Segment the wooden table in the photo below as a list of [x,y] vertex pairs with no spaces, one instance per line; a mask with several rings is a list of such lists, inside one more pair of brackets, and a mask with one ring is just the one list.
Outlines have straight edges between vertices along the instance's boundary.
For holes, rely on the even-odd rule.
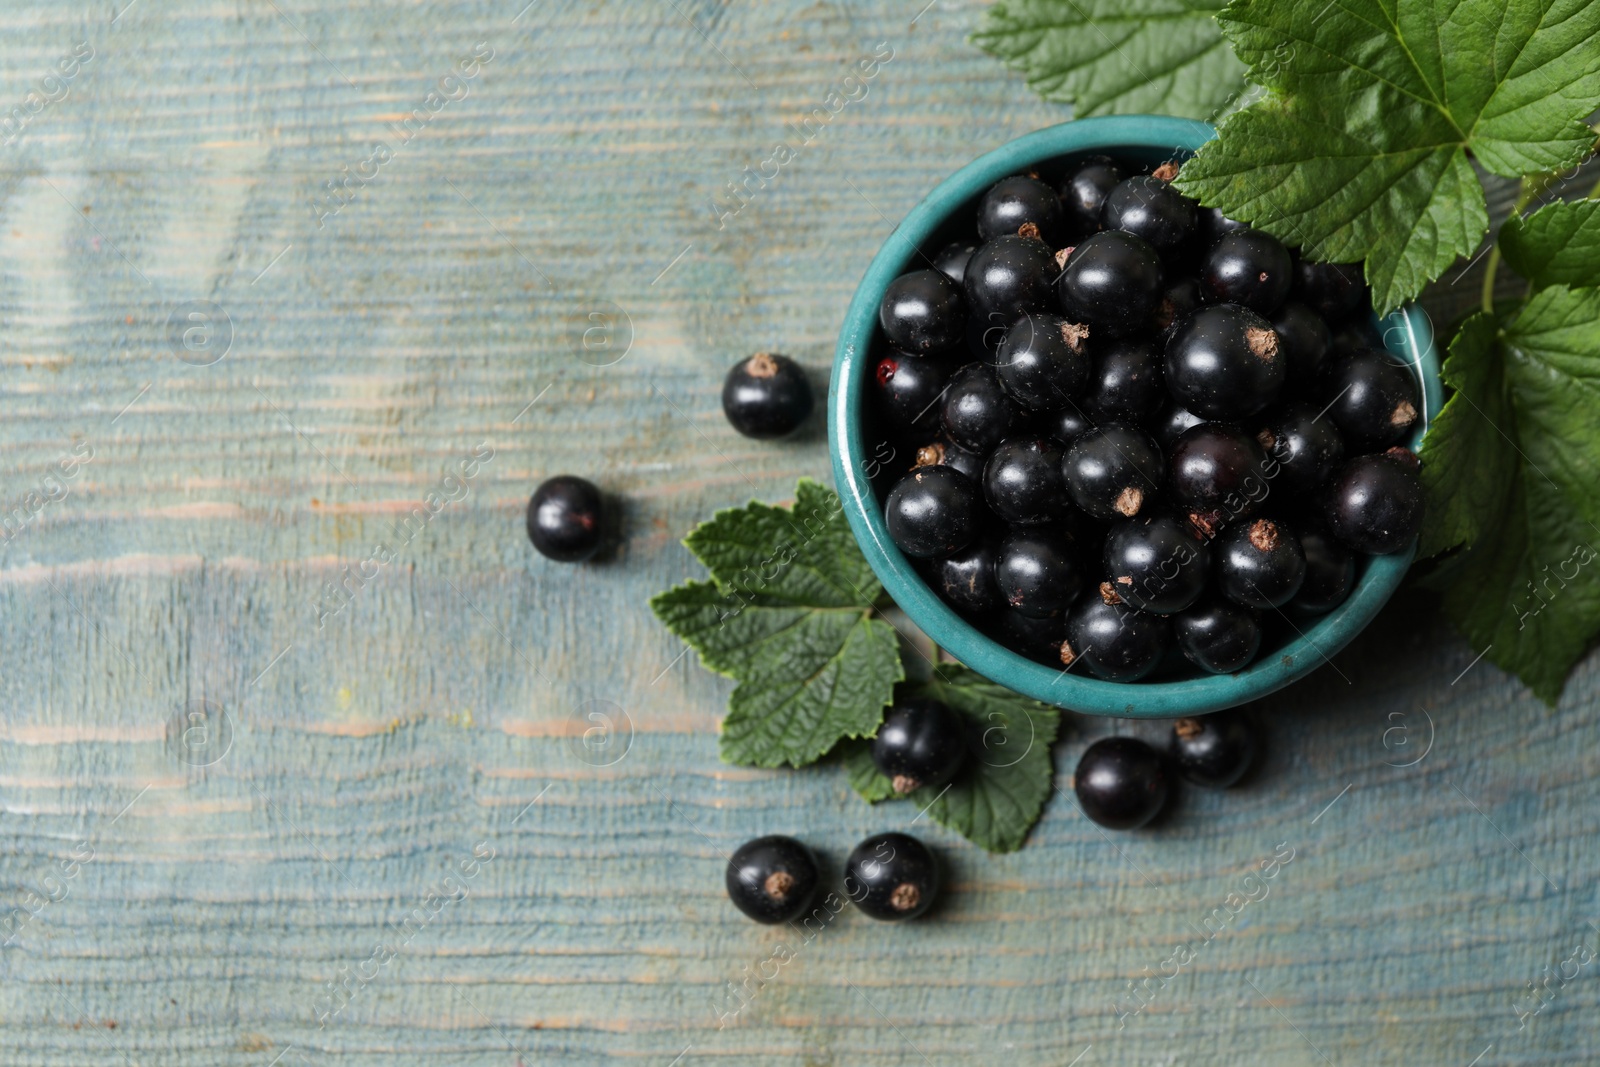
[[[1108,836],[1057,795],[1023,852],[991,858],[900,805],[870,810],[832,767],[769,773],[720,765],[713,736],[727,691],[650,618],[647,596],[698,571],[678,539],[713,508],[788,495],[798,475],[827,476],[821,424],[791,443],[755,444],[732,434],[717,405],[722,372],[736,357],[774,346],[825,375],[846,301],[874,251],[926,189],[973,155],[1065,115],[966,42],[982,4],[717,3],[712,0],[428,4],[17,2],[0,16],[4,100],[28,118],[0,153],[4,544],[0,570],[0,889],[22,913],[0,952],[0,1062],[7,1064],[541,1064],[1472,1064],[1595,1063],[1600,937],[1594,838],[1600,819],[1599,660],[1585,661],[1552,711],[1468,648],[1422,595],[1407,592],[1334,664],[1258,708],[1271,745],[1247,789],[1188,794],[1158,830]],[[720,888],[725,853],[758,832],[798,832],[834,864],[865,833],[912,824],[949,862],[952,886],[935,918],[899,929],[846,914],[809,943],[738,918]],[[622,497],[626,543],[602,565],[557,567],[530,552],[521,511],[538,479],[570,470]],[[735,215],[712,205],[881,43],[893,60]],[[1294,851],[1261,898],[1221,922],[1205,920],[1277,848]],[[1062,787],[1084,743],[1114,724],[1069,716],[1057,754]],[[1546,970],[1573,972],[1526,1021],[1514,1007]],[[776,971],[741,1013],[722,1020],[729,982]],[[1188,963],[1130,993],[1187,942]],[[1436,310],[1463,302],[1441,285]]]

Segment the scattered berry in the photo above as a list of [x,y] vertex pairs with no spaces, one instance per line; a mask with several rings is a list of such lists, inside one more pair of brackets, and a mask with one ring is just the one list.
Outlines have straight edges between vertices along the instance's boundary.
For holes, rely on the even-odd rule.
[[1255,658],[1261,642],[1261,627],[1254,612],[1229,600],[1214,597],[1201,601],[1172,619],[1173,631],[1178,647],[1189,661],[1208,673],[1225,674],[1241,670]]
[[880,772],[890,779],[895,792],[904,795],[925,787],[940,787],[950,781],[960,770],[967,757],[965,724],[961,715],[937,700],[921,699],[900,702],[891,707],[872,742],[871,751],[873,760]]
[[772,835],[758,838],[741,845],[734,853],[727,866],[725,884],[730,899],[747,917],[764,924],[786,923],[796,919],[810,907],[819,883],[817,864],[810,850],[798,840],[788,836]]
[[1142,741],[1131,737],[1107,737],[1094,742],[1085,750],[1076,768],[1073,783],[1076,796],[1083,813],[1094,822],[1109,829],[1130,830],[1143,826],[1156,816],[1165,804],[1169,789],[1167,775],[1158,752]]
[[885,921],[896,921],[917,918],[931,907],[940,890],[940,874],[936,858],[922,842],[906,834],[890,832],[867,837],[851,852],[846,862],[844,884],[847,895],[869,917]]
[[813,404],[812,391],[803,368],[789,357],[773,353],[759,353],[734,365],[726,376],[722,393],[722,408],[729,422],[741,435],[757,439],[774,439],[788,435],[800,426],[810,414]]
[[1277,336],[1270,323],[1249,309],[1229,303],[1206,307],[1192,315],[1167,344],[1165,359],[1166,382],[1174,399],[1193,412],[1209,419],[1239,419],[1256,414],[1276,399],[1287,375]]
[[1169,753],[1180,775],[1188,781],[1204,787],[1221,789],[1234,785],[1248,770],[1257,753],[1256,737],[1243,717],[1235,713],[1225,711],[1202,717],[1180,719],[1175,723],[1169,745]]
[[1360,552],[1383,554],[1395,552],[1407,546],[1420,531],[1424,510],[1424,499],[1415,456],[1403,449],[1394,449],[1387,453],[1360,456],[1346,463],[1326,487],[1322,501],[1323,516],[1331,533],[1346,546]]
[[562,475],[548,479],[537,487],[529,502],[526,522],[528,535],[535,549],[548,558],[560,562],[582,562],[592,557],[601,546],[603,535],[603,507],[601,493],[594,484],[578,476]]

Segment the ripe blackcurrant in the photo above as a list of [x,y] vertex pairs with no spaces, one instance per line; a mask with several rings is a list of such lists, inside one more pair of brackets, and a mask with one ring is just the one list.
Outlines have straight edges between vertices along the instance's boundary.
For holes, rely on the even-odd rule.
[[1141,612],[1122,603],[1108,582],[1104,592],[1091,591],[1079,597],[1067,614],[1066,639],[1060,650],[1060,662],[1066,667],[1082,666],[1095,676],[1109,681],[1130,682],[1139,680],[1155,669],[1170,644],[1171,632],[1169,620],[1164,617]]
[[1188,409],[1208,419],[1239,419],[1256,414],[1277,399],[1287,374],[1277,335],[1269,322],[1247,308],[1231,304],[1219,304],[1198,311],[1179,328],[1167,345],[1165,360],[1166,382],[1171,395]]
[[1194,426],[1202,424],[1204,420],[1180,405],[1169,402],[1152,422],[1155,439],[1164,447],[1170,449],[1184,432]]
[[1051,247],[1056,247],[1064,235],[1062,207],[1058,195],[1049,186],[1035,178],[1019,175],[1003,179],[990,188],[980,200],[977,213],[977,226],[980,237],[986,241],[1005,234],[1019,234],[1038,237]]
[[1330,419],[1309,404],[1289,404],[1277,412],[1257,434],[1257,440],[1262,446],[1268,461],[1263,473],[1270,475],[1270,492],[1289,498],[1305,495],[1321,484],[1343,460],[1345,452],[1343,439]]
[[845,866],[844,888],[850,899],[869,917],[885,921],[897,921],[915,918],[931,907],[939,892],[940,874],[936,858],[922,842],[903,833],[889,832],[867,837],[850,853]]
[[819,875],[816,861],[808,848],[795,838],[779,835],[769,835],[752,840],[740,846],[731,857],[726,870],[725,883],[730,900],[747,916],[765,925],[789,922],[803,914],[810,906],[819,884]]
[[1089,328],[1051,313],[1035,312],[1020,317],[1007,331],[998,352],[995,371],[1001,386],[1022,408],[1038,411],[1058,408],[1079,395],[1090,376],[1091,360],[1087,352]]
[[1248,770],[1257,753],[1257,738],[1242,715],[1225,711],[1201,717],[1179,719],[1175,724],[1169,743],[1169,755],[1183,778],[1197,785],[1210,788],[1226,788],[1238,782]]
[[1306,576],[1299,591],[1288,606],[1297,612],[1308,615],[1322,614],[1331,611],[1347,598],[1355,583],[1356,565],[1354,555],[1323,531],[1309,528],[1300,534],[1302,549],[1306,557]]
[[1053,253],[1040,239],[1016,235],[1004,235],[984,243],[967,262],[963,284],[971,315],[987,325],[1008,325],[1025,312],[1050,309],[1053,298],[1051,284],[1058,271]]
[[986,500],[993,511],[1008,523],[1026,525],[1045,523],[1063,517],[1069,505],[1061,465],[1063,454],[1061,447],[1050,438],[1013,438],[1002,442],[989,457],[984,470],[983,485]]
[[1219,513],[1216,521],[1226,521],[1251,512],[1270,490],[1264,476],[1265,455],[1256,440],[1235,427],[1216,423],[1203,423],[1182,432],[1170,449],[1167,482],[1170,494],[1178,504],[1199,513]]
[[1196,217],[1196,203],[1179,193],[1166,182],[1153,176],[1135,175],[1122,182],[1108,194],[1103,207],[1101,222],[1106,230],[1123,230],[1141,237],[1161,253],[1176,251],[1195,231]]
[[1109,157],[1098,155],[1084,159],[1062,183],[1060,197],[1067,219],[1078,232],[1091,232],[1098,229],[1105,198],[1125,177],[1123,170]]
[[1277,608],[1289,602],[1299,590],[1305,576],[1306,562],[1298,537],[1281,523],[1265,518],[1260,518],[1230,526],[1220,534],[1215,545],[1215,563],[1217,587],[1226,597],[1243,606],[1258,609]]
[[1233,233],[1250,232],[1251,228],[1248,224],[1229,218],[1220,209],[1202,207],[1197,210],[1197,225],[1202,242],[1208,247],[1225,235]]
[[1136,515],[1153,499],[1161,487],[1164,472],[1160,450],[1148,436],[1128,426],[1111,424],[1094,428],[1078,436],[1064,454],[1063,469],[1067,490],[1076,505],[1098,521],[1111,521]]
[[966,265],[979,246],[976,242],[957,241],[945,246],[933,258],[934,268],[948,277],[959,286],[963,285]]
[[1007,533],[1000,542],[995,561],[995,580],[1001,596],[1012,609],[1024,615],[1037,618],[1050,618],[1060,615],[1075,598],[1081,587],[1080,571],[1068,541],[1056,533],[1042,529],[1017,528]]
[[1086,416],[1097,422],[1123,422],[1135,424],[1143,421],[1159,407],[1164,397],[1162,359],[1150,341],[1141,338],[1126,337],[1111,339],[1094,347],[1094,367],[1079,404]]
[[873,394],[877,408],[889,424],[897,430],[925,439],[938,430],[942,395],[949,374],[941,360],[934,356],[920,356],[895,351],[878,360],[872,380]]
[[1346,463],[1334,476],[1322,494],[1322,512],[1330,532],[1343,544],[1360,552],[1383,554],[1398,551],[1410,543],[1420,530],[1424,511],[1424,500],[1415,457],[1405,449],[1393,449],[1386,453],[1360,456]]
[[1184,611],[1198,599],[1205,588],[1209,571],[1209,553],[1206,545],[1197,540],[1186,525],[1166,514],[1144,518],[1124,520],[1113,525],[1105,541],[1103,564],[1114,591],[1125,602],[1142,611],[1163,615]]
[[1254,659],[1261,642],[1261,627],[1254,612],[1229,600],[1213,597],[1201,601],[1172,619],[1175,642],[1188,660],[1205,671],[1217,674],[1233,673],[1244,668]]
[[1162,294],[1153,322],[1155,331],[1165,343],[1202,304],[1197,283],[1192,277],[1183,277],[1168,285]]
[[958,370],[949,381],[941,413],[942,423],[946,432],[955,443],[971,451],[986,454],[1010,433],[1019,416],[1016,407],[1000,385],[993,367],[980,363],[972,363]]
[[594,484],[578,476],[562,475],[548,479],[538,486],[530,499],[526,518],[527,532],[534,547],[544,556],[557,562],[582,562],[592,557],[600,547],[604,538],[602,494]]
[[1280,352],[1286,363],[1287,383],[1290,388],[1313,384],[1322,372],[1331,344],[1331,335],[1324,320],[1305,304],[1294,300],[1284,301],[1273,315],[1271,321],[1279,340]]
[[1160,258],[1153,246],[1137,236],[1116,229],[1092,235],[1071,249],[1056,285],[1062,307],[1068,316],[1112,333],[1129,333],[1149,328],[1163,297],[1163,278]]
[[1066,619],[1062,614],[1052,618],[1038,619],[1011,610],[998,615],[998,633],[1007,647],[1035,661],[1059,670],[1061,666],[1060,650],[1065,638]]
[[927,466],[913,469],[898,482],[888,496],[885,519],[890,537],[905,555],[916,558],[950,555],[967,547],[978,533],[981,502],[978,488],[971,480],[948,466]]
[[1277,239],[1263,232],[1251,230],[1223,235],[1207,252],[1199,273],[1201,292],[1209,302],[1242,305],[1262,315],[1270,315],[1281,305],[1290,290],[1292,264],[1289,252]]
[[1073,443],[1078,436],[1097,425],[1075,404],[1069,404],[1055,414],[1048,424],[1048,428],[1056,440],[1067,446]]
[[1074,790],[1082,812],[1094,822],[1109,829],[1130,830],[1145,825],[1159,813],[1166,801],[1169,789],[1168,779],[1159,754],[1146,743],[1131,737],[1107,737],[1096,741],[1085,750],[1077,766],[1074,777]]
[[939,787],[950,781],[962,767],[967,755],[965,723],[961,715],[943,703],[932,699],[912,699],[898,702],[890,708],[872,743],[871,752],[873,760],[880,772],[890,779],[896,794],[907,794],[924,787]]
[[929,583],[951,607],[971,615],[982,615],[999,609],[1003,604],[995,578],[995,563],[998,552],[998,540],[988,537],[980,537],[967,548],[952,555],[934,560],[929,565]]
[[1352,449],[1359,452],[1380,450],[1401,440],[1410,432],[1418,418],[1416,380],[1407,369],[1377,351],[1367,350],[1353,354],[1329,372],[1325,386],[1329,399],[1327,411]]
[[1319,263],[1302,259],[1297,263],[1294,290],[1297,296],[1331,324],[1347,318],[1363,318],[1371,313],[1370,297],[1363,279],[1361,264],[1341,264]]
[[797,429],[811,412],[813,403],[812,391],[803,368],[786,356],[770,353],[759,353],[734,365],[726,376],[722,393],[722,408],[729,422],[740,434],[757,439],[773,439],[785,436]]
[[963,449],[948,440],[939,439],[927,445],[919,447],[915,455],[914,467],[926,467],[940,465],[952,468],[971,479],[975,485],[981,486],[985,460],[983,455]]
[[898,277],[888,285],[879,310],[879,320],[885,336],[893,346],[909,352],[923,353],[947,350],[958,344],[964,336],[965,310],[960,286],[937,270],[918,270]]

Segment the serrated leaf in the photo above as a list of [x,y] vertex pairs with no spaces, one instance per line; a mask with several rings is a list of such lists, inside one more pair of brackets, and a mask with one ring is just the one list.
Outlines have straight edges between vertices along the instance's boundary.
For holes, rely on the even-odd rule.
[[903,672],[896,633],[887,623],[869,616],[881,589],[850,534],[836,494],[806,479],[797,488],[796,511],[758,503],[722,512],[692,532],[685,542],[712,571],[712,581],[692,581],[657,595],[650,603],[659,620],[699,653],[704,666],[737,680],[722,727],[719,750],[725,761],[768,767],[811,763],[843,739],[873,734]]
[[[1447,613],[1487,658],[1521,677],[1544,701],[1555,703],[1567,672],[1600,630],[1600,566],[1594,546],[1600,539],[1600,502],[1593,489],[1600,479],[1600,428],[1593,414],[1600,409],[1600,289],[1554,287],[1537,291],[1515,317],[1496,331],[1478,324],[1460,334],[1451,348],[1452,383],[1457,389],[1439,418],[1454,429],[1435,441],[1430,429],[1423,473],[1431,504],[1447,508],[1444,531],[1430,540],[1434,546],[1459,535],[1466,539],[1465,551],[1450,570],[1444,598]],[[1495,492],[1476,483],[1498,479],[1501,463],[1512,470],[1498,512],[1472,519],[1447,496],[1453,493],[1473,495],[1479,506],[1493,506]],[[1476,437],[1496,441],[1509,455],[1488,459],[1489,445]]]
[[1575,286],[1600,286],[1600,200],[1586,199],[1577,201],[1552,203],[1525,216],[1513,216],[1502,226],[1498,240],[1505,263],[1538,287],[1556,284]]
[[1002,0],[989,10],[972,41],[1025,75],[1030,88],[1048,100],[1074,104],[1074,117],[1119,113],[1156,113],[1195,118],[1212,118],[1244,89],[1243,71],[1213,19],[1223,0]]
[[1247,77],[1275,92],[1224,121],[1218,136],[1185,165],[1177,183],[1184,192],[1301,247],[1311,259],[1339,262],[1363,260],[1380,314],[1410,299],[1457,258],[1476,249],[1489,224],[1484,197],[1467,155],[1492,172],[1509,176],[1560,170],[1582,159],[1595,140],[1584,120],[1600,103],[1600,5],[1588,0],[1445,0],[1401,4],[1393,0],[1332,0],[1327,4],[1232,0],[1217,20],[1249,68]]
[[[1051,793],[1054,771],[1050,750],[1059,729],[1059,711],[1023,697],[965,667],[945,665],[934,679],[901,687],[904,696],[938,699],[967,718],[969,726],[969,763],[955,782],[944,788],[924,787],[906,797],[931,818],[991,852],[1009,852],[1020,848]],[[851,743],[841,753],[850,786],[873,803],[896,795],[890,782],[873,764],[868,743]]]

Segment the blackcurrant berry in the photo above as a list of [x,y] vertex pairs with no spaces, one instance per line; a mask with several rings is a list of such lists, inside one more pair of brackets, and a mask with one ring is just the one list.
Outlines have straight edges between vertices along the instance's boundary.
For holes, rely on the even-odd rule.
[[[1330,357],[1348,357],[1356,353],[1371,350],[1382,352],[1386,349],[1383,333],[1372,317],[1368,316],[1348,320],[1336,327],[1331,326]],[[1331,362],[1331,358],[1325,361],[1325,367]]]
[[940,871],[935,857],[921,841],[902,833],[888,832],[867,837],[850,853],[845,866],[844,888],[850,899],[869,917],[885,921],[897,921],[916,918],[931,907],[940,890]]
[[972,363],[958,370],[949,381],[941,413],[942,423],[951,440],[970,451],[986,454],[1011,432],[1018,419],[1017,408],[999,384],[993,367],[980,363]]
[[1096,426],[1076,404],[1069,404],[1054,415],[1048,425],[1050,431],[1057,441],[1066,446],[1074,442],[1079,435]]
[[535,549],[548,558],[560,562],[582,562],[592,557],[601,546],[603,538],[603,505],[601,493],[594,484],[578,476],[562,475],[548,479],[537,487],[529,502],[526,521],[528,535]]
[[1288,606],[1295,611],[1305,615],[1318,615],[1331,611],[1346,600],[1355,583],[1356,565],[1353,554],[1321,530],[1309,529],[1300,534],[1302,549],[1306,557],[1306,576],[1299,591]]
[[1224,711],[1202,717],[1180,719],[1175,723],[1169,743],[1169,754],[1180,775],[1189,782],[1208,788],[1226,788],[1238,782],[1248,770],[1255,758],[1258,746],[1255,734],[1243,717],[1235,713]]
[[986,241],[1005,234],[1018,234],[1040,238],[1051,248],[1058,246],[1063,236],[1063,211],[1058,195],[1049,186],[1035,178],[1019,175],[1003,179],[990,188],[980,200],[977,213],[977,226],[980,237]]
[[1000,639],[1006,646],[1031,659],[1044,665],[1061,669],[1060,650],[1065,638],[1066,621],[1064,614],[1042,620],[1008,610],[997,617],[997,632]]
[[996,374],[1002,387],[1022,408],[1038,411],[1058,408],[1078,396],[1089,378],[1091,361],[1087,351],[1089,328],[1051,313],[1036,312],[1022,316],[1007,330],[997,355]]
[[981,454],[966,450],[945,439],[939,439],[927,445],[919,447],[915,455],[914,467],[944,466],[952,468],[971,479],[975,485],[981,486],[985,460]]
[[1095,346],[1094,367],[1079,404],[1086,416],[1097,422],[1139,423],[1151,415],[1160,405],[1165,395],[1161,357],[1149,341],[1141,338],[1114,338]]
[[1196,203],[1178,192],[1168,182],[1153,176],[1136,175],[1123,181],[1107,195],[1102,211],[1101,224],[1107,230],[1122,230],[1139,236],[1161,253],[1175,251],[1194,234],[1196,222]]
[[1113,525],[1105,540],[1103,564],[1112,588],[1120,599],[1140,610],[1160,615],[1168,615],[1183,611],[1195,602],[1204,590],[1209,572],[1209,553],[1206,545],[1198,541],[1186,525],[1166,514],[1144,518],[1124,520]]
[[1049,309],[1053,301],[1051,284],[1058,271],[1055,259],[1049,248],[1037,238],[1014,235],[1004,235],[984,243],[969,260],[965,271],[964,284],[968,306],[973,317],[989,325],[1008,325],[1025,312]]
[[1205,420],[1177,404],[1168,402],[1152,424],[1155,438],[1165,448],[1170,449],[1184,432],[1194,426],[1202,424]]
[[929,566],[929,584],[950,606],[970,615],[980,615],[997,610],[1004,605],[995,578],[995,563],[998,552],[997,539],[981,537],[967,548],[952,555],[935,560]]
[[1064,454],[1063,469],[1067,490],[1076,505],[1098,521],[1111,521],[1136,515],[1153,500],[1161,487],[1164,473],[1161,452],[1154,442],[1140,431],[1127,426],[1114,424],[1097,427],[1079,435]]
[[770,353],[759,353],[734,365],[726,376],[722,393],[722,408],[729,422],[740,434],[757,439],[774,439],[788,435],[798,428],[811,412],[813,403],[812,391],[803,368],[786,356]]
[[933,258],[934,268],[948,277],[959,286],[964,284],[965,267],[980,244],[973,242],[958,241],[945,246]]
[[1294,300],[1284,301],[1273,315],[1271,321],[1279,340],[1280,352],[1285,361],[1288,387],[1304,386],[1316,382],[1323,369],[1331,344],[1331,335],[1324,320],[1305,304]]
[[1074,775],[1074,790],[1081,810],[1092,821],[1108,829],[1129,830],[1143,826],[1156,816],[1165,804],[1169,790],[1168,778],[1159,754],[1146,743],[1131,737],[1107,737],[1094,742],[1083,752]]
[[725,884],[730,899],[746,916],[764,924],[788,923],[803,914],[810,906],[819,884],[819,875],[816,861],[808,848],[795,838],[779,835],[769,835],[752,840],[740,846],[730,858],[725,875]]
[[1327,417],[1332,419],[1353,451],[1361,452],[1380,450],[1401,440],[1411,431],[1418,418],[1416,380],[1406,368],[1372,349],[1354,354],[1330,370],[1325,385],[1328,400]]
[[1079,232],[1091,232],[1098,229],[1105,199],[1112,189],[1124,180],[1125,174],[1115,161],[1106,156],[1098,155],[1083,160],[1063,182],[1060,191],[1061,202],[1068,221]]
[[1269,476],[1271,494],[1281,494],[1285,499],[1306,495],[1321,484],[1343,460],[1345,452],[1343,439],[1329,418],[1309,404],[1289,404],[1277,412],[1256,435],[1269,461],[1262,472]]
[[1109,681],[1130,682],[1139,680],[1154,670],[1169,647],[1171,636],[1169,619],[1142,612],[1122,603],[1108,582],[1105,592],[1092,591],[1078,598],[1067,614],[1066,639],[1060,650],[1060,661],[1066,668],[1080,664],[1093,675]]
[[949,377],[947,369],[937,357],[912,355],[904,352],[892,352],[878,360],[872,380],[875,405],[887,422],[895,429],[925,439],[935,433],[939,424],[942,394]]
[[1289,602],[1299,590],[1305,576],[1306,562],[1298,537],[1281,523],[1260,518],[1230,526],[1218,536],[1215,546],[1215,564],[1217,587],[1222,594],[1242,606],[1258,609],[1277,608]]
[[1061,305],[1068,316],[1112,333],[1130,333],[1149,328],[1163,297],[1162,263],[1154,247],[1137,236],[1116,229],[1092,235],[1071,249],[1056,285]]
[[1370,296],[1362,276],[1362,264],[1341,264],[1319,263],[1301,259],[1296,267],[1294,290],[1298,299],[1304,302],[1330,323],[1353,317],[1364,318],[1371,314]]
[[1359,552],[1385,554],[1401,550],[1419,533],[1424,513],[1424,500],[1415,457],[1404,449],[1394,449],[1390,452],[1356,457],[1338,470],[1322,494],[1322,513],[1331,533],[1343,544]]
[[1213,521],[1221,522],[1250,513],[1270,491],[1264,476],[1265,457],[1260,445],[1256,440],[1235,427],[1216,423],[1202,423],[1181,433],[1170,449],[1167,484],[1172,498],[1179,504],[1197,513],[1215,513]]
[[1175,641],[1187,659],[1204,671],[1217,674],[1232,673],[1242,669],[1252,661],[1259,649],[1262,635],[1259,621],[1254,612],[1229,600],[1213,597],[1201,601],[1172,619]]
[[1000,540],[995,561],[995,580],[1002,598],[1017,612],[1034,618],[1050,618],[1060,615],[1077,595],[1081,587],[1081,574],[1068,541],[1056,533],[1041,529],[1018,528],[1009,532]]
[[1168,340],[1201,305],[1201,300],[1198,285],[1194,278],[1184,277],[1168,285],[1162,295],[1153,320],[1155,331],[1163,341]]
[[965,310],[960,286],[944,274],[934,270],[918,270],[898,277],[889,284],[880,305],[879,320],[885,336],[892,345],[908,352],[923,353],[947,350],[961,342],[965,328]]
[[1289,252],[1277,239],[1263,232],[1251,230],[1223,235],[1208,251],[1201,266],[1199,277],[1201,291],[1207,302],[1238,304],[1263,315],[1270,315],[1281,305],[1290,290],[1292,265]]
[[1233,304],[1219,304],[1198,311],[1179,328],[1167,345],[1165,360],[1166,382],[1171,395],[1186,408],[1208,419],[1239,419],[1256,414],[1277,399],[1287,374],[1277,335],[1269,322],[1250,310]]
[[980,493],[975,483],[949,466],[930,466],[913,469],[898,482],[888,496],[885,519],[890,537],[905,555],[916,558],[950,555],[967,547],[977,534],[979,526]]
[[962,767],[967,755],[965,723],[961,715],[943,703],[932,699],[913,699],[898,702],[890,708],[872,743],[871,752],[873,760],[880,772],[890,779],[896,794],[907,794],[924,787],[939,787],[950,781]]
[[1033,525],[1061,519],[1069,506],[1061,466],[1063,455],[1061,447],[1049,438],[1013,438],[1002,442],[989,457],[983,473],[983,488],[989,507],[1006,522],[1019,525]]
[[1202,207],[1197,210],[1197,226],[1203,243],[1208,247],[1227,234],[1245,232],[1250,232],[1251,228],[1248,224],[1229,218],[1220,209]]

